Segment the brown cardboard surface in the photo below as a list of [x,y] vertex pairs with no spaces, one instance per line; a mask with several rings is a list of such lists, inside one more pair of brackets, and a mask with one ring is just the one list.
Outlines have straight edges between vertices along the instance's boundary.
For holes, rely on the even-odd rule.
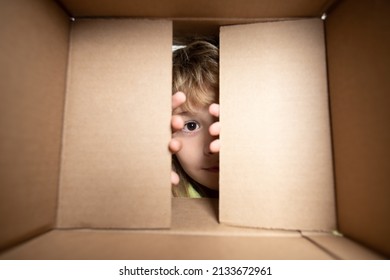
[[128,231],[103,230],[99,231],[83,230],[56,230],[31,241],[1,255],[0,259],[247,259],[267,258],[284,259],[306,258],[325,259],[330,258],[327,254],[303,238],[300,233],[291,231],[276,231],[231,227],[219,224],[216,218],[218,201],[213,199],[193,199],[173,198],[173,204],[172,228],[165,230],[150,230]]
[[328,230],[335,228],[335,212],[328,103],[323,25],[319,19],[252,24],[221,28],[220,43],[220,84],[221,122],[224,126],[220,136],[222,148],[220,155],[220,222],[244,226],[270,228]]
[[[222,222],[252,227],[328,230],[335,226],[327,105],[322,24],[317,20],[260,24],[222,28],[230,49],[225,54],[221,95],[228,97],[221,104],[223,125],[221,164],[221,178],[231,186],[221,183],[221,208],[212,200],[173,200],[172,228],[161,230],[57,230],[42,234],[53,227],[57,195],[66,64],[68,45],[68,20],[52,1],[17,1],[4,2],[1,9],[0,42],[0,250],[39,235],[1,255],[2,259],[130,259],[192,259],[314,259],[338,258],[369,259],[377,257],[348,239],[310,233],[303,238],[295,231],[250,229],[218,224],[217,217],[220,210]],[[169,155],[165,146],[170,137],[169,128],[155,128],[160,123],[170,123],[170,67],[158,67],[171,63],[171,27],[169,22],[140,20],[77,20],[73,27],[68,85],[58,226],[92,228],[152,228],[169,226],[170,210]],[[389,257],[389,158],[389,100],[388,96],[389,42],[388,1],[343,1],[327,18],[328,55],[334,142],[339,231]],[[238,1],[191,1],[183,7],[176,1],[84,1],[62,0],[72,15],[80,16],[103,16],[126,15],[148,17],[168,17],[180,22],[206,21],[201,32],[214,27],[216,21],[231,23],[232,17],[249,19],[318,15],[334,1]],[[232,87],[237,72],[243,80]],[[232,59],[243,60],[236,65]],[[249,97],[244,102],[241,93]]]
[[329,71],[329,80],[331,103],[337,200],[339,230],[345,235],[371,247],[390,257],[390,223],[388,222],[390,213],[390,124],[390,81],[389,77],[390,69],[390,20],[388,14],[390,7],[390,1],[343,1],[329,16],[326,22]]
[[157,230],[153,233],[148,234],[136,231],[96,230],[55,230],[1,255],[0,259],[331,259],[331,257],[307,240],[301,237],[263,237],[217,236],[162,234]]
[[69,27],[68,17],[53,3],[49,1],[20,1],[2,1],[0,12],[0,163],[0,249],[11,245],[23,239],[48,230],[54,225],[56,210],[63,114],[66,70],[67,64]]
[[171,66],[172,24],[168,21],[136,20],[99,20],[78,20],[73,24],[72,31],[65,118],[60,191],[60,200],[58,222],[59,227],[109,228],[158,228],[169,227],[171,214],[170,166],[171,158],[167,145],[171,135],[169,124],[171,115]]
[[342,259],[380,259],[380,256],[365,248],[345,238],[336,237],[326,233],[285,231],[250,229],[239,227],[231,227],[218,223],[216,218],[218,201],[213,199],[193,199],[173,198],[173,205],[172,228],[165,230],[139,230],[135,231],[101,230],[54,230],[0,255],[0,259],[327,259],[331,258]]
[[384,259],[384,257],[365,247],[349,239],[342,237],[329,234],[318,234],[307,232],[303,234],[309,239],[313,241],[314,243],[323,248],[332,255],[339,259],[358,260],[379,260]]
[[246,18],[267,17],[302,17],[315,16],[319,17],[334,0],[304,0],[296,1],[274,0],[212,0],[183,1],[177,0],[134,0],[130,1],[114,0],[60,0],[71,14],[77,17],[88,16],[103,16],[158,17],[173,18],[182,17],[210,17],[214,18],[219,17],[242,17]]
[[175,37],[181,37],[183,38],[188,37],[190,38],[194,36],[194,34],[202,34],[202,36],[219,36],[219,31],[221,26],[254,23],[258,22],[262,22],[277,21],[286,20],[286,18],[281,19],[279,18],[276,19],[266,18],[211,18],[180,18],[176,19],[173,19],[173,32]]
[[277,237],[281,236],[288,237],[301,237],[300,233],[296,231],[274,230],[265,230],[259,229],[238,227],[225,225],[218,222],[218,199],[210,199],[204,198],[200,199],[178,198],[174,198],[172,201],[172,224],[169,233],[197,235],[217,235],[240,236],[270,236]]
[[172,218],[171,227],[168,229],[161,229],[157,231],[154,229],[138,230],[137,232],[147,233],[149,234],[154,233],[184,235],[194,235],[223,236],[234,236],[283,237],[301,237],[301,233],[297,231],[277,230],[268,230],[249,228],[230,226],[219,223],[217,218],[218,212],[218,200],[206,198],[199,199],[179,198],[172,198]]

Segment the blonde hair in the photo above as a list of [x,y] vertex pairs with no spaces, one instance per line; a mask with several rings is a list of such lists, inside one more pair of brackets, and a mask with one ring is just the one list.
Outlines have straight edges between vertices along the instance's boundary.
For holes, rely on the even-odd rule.
[[[185,47],[174,51],[173,56],[173,77],[172,94],[178,91],[186,93],[187,101],[182,108],[191,112],[197,107],[201,107],[209,105],[213,103],[218,103],[219,81],[219,52],[218,47],[207,41],[193,41]],[[214,93],[210,95],[210,89]]]
[[[217,46],[210,42],[204,39],[202,40],[195,40],[185,46],[173,52],[173,75],[172,94],[181,91],[185,93],[186,97],[186,101],[182,106],[183,110],[193,112],[198,108],[207,106],[213,103],[219,103],[219,51]],[[180,178],[180,182],[178,186],[173,186],[172,191],[173,195],[177,197],[189,197],[189,183],[202,196],[215,196],[215,192],[212,191],[196,182],[185,173],[176,157],[177,156],[173,156],[173,168],[178,174]]]

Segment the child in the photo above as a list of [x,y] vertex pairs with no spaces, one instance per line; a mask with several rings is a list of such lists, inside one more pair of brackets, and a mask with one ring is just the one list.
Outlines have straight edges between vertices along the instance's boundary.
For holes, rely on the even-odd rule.
[[218,48],[214,45],[207,41],[194,41],[185,47],[177,50],[173,54],[173,88],[172,107],[172,126],[173,132],[171,141],[169,145],[170,149],[173,154],[173,169],[172,180],[173,185],[172,194],[177,197],[218,197],[219,181],[219,142],[218,138],[220,130],[218,119],[219,113],[218,97],[219,87],[219,60]]

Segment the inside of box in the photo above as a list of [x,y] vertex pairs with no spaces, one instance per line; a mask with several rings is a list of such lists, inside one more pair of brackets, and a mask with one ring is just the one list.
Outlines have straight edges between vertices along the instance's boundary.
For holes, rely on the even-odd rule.
[[[328,81],[330,88],[330,106],[332,117],[332,124],[333,164],[335,187],[337,194],[338,227],[341,232],[383,253],[388,255],[390,251],[390,245],[388,238],[390,231],[389,223],[383,222],[387,220],[390,205],[389,200],[389,160],[389,151],[388,147],[389,137],[388,121],[389,117],[389,101],[387,92],[389,88],[388,70],[389,60],[388,51],[390,42],[388,34],[390,27],[386,13],[389,9],[389,2],[381,1],[374,3],[367,1],[360,1],[356,4],[352,1],[341,1],[329,11],[329,15],[325,22],[326,28],[326,36],[325,40]],[[241,195],[239,190],[237,195],[231,197],[232,202]],[[325,170],[331,173],[328,160],[328,166]],[[249,33],[242,34],[250,39]],[[195,30],[190,22],[186,24]],[[213,24],[210,30],[217,30]],[[203,26],[211,25],[206,21]],[[236,22],[232,25],[246,23]],[[231,25],[226,22],[220,25]],[[260,204],[256,200],[253,205]],[[237,58],[232,54],[230,58]]]
[[0,158],[0,250],[52,229],[55,223],[56,216],[62,135],[63,114],[65,95],[69,34],[69,18],[57,4],[51,1],[5,1],[1,3],[0,58]]
[[[169,129],[162,127],[147,133],[145,128],[164,120],[169,123],[170,114],[171,60],[172,28],[170,21],[122,19],[80,19],[71,24],[66,82],[66,97],[65,110],[59,119],[64,123],[56,128],[62,131],[59,188],[56,226],[62,228],[158,228],[169,227],[171,215],[169,181],[170,157],[165,146],[170,137]],[[292,220],[274,210],[286,205],[284,201],[279,201],[270,185],[248,180],[248,174],[242,173],[242,181],[238,182],[222,179],[222,203],[219,210],[221,221],[229,224],[262,228],[298,229],[303,225],[303,229],[330,229],[334,223],[325,219],[324,226],[309,221],[324,221],[323,217],[309,218],[305,215],[294,214],[299,219]],[[253,48],[268,51],[279,45],[282,52],[284,43],[266,35],[276,32],[278,38],[290,30],[290,25],[296,25],[296,32],[304,35],[293,42],[299,42],[303,37],[315,45],[322,42],[320,21],[299,20],[286,23],[269,23],[253,25],[233,26],[232,30],[224,29],[224,34],[242,29],[255,35],[259,32],[258,45],[248,42],[248,49],[228,41],[236,35],[225,35],[221,47],[222,61],[228,61],[231,51],[249,51],[253,57],[261,58],[264,53],[253,52]],[[227,67],[222,67],[222,88],[238,87],[239,73],[243,69],[253,73],[268,73],[262,77],[252,76],[252,81],[262,81],[248,98],[239,106],[265,106],[271,100],[271,107],[277,109],[266,116],[270,120],[286,108],[301,104],[302,96],[287,98],[284,103],[287,107],[282,108],[277,98],[273,100],[262,99],[272,87],[279,87],[271,77],[278,77],[280,69],[271,67],[264,72],[274,61],[258,64],[254,58],[252,64],[239,65],[243,62],[227,62]],[[237,136],[237,120],[241,119],[245,123],[246,116],[237,111],[228,103],[237,101],[242,87],[221,103],[230,113],[225,113],[226,121],[224,140],[228,151],[233,139]],[[251,124],[259,127],[265,123],[255,115],[258,109],[251,108],[254,120],[250,125],[246,124],[238,134],[243,137],[250,136],[253,147],[247,146],[246,150],[263,150],[258,145],[272,138],[270,133],[266,132],[268,139],[261,138],[261,133],[254,133]],[[237,165],[236,155],[225,153],[223,177],[229,178]],[[323,72],[325,62],[322,52],[313,54],[315,61],[305,60],[310,64],[320,63],[319,70]],[[297,71],[282,71],[281,82],[286,89],[293,79],[290,74]],[[242,166],[247,166],[246,170],[255,173],[264,167],[250,164],[247,159],[242,158]],[[295,131],[284,122],[291,116],[285,115],[274,124],[284,124],[277,129]],[[264,216],[267,207],[267,197],[274,201],[274,207],[269,216]],[[322,96],[327,90],[323,87],[325,76],[321,76],[319,87]],[[254,210],[244,221],[237,216],[238,208],[245,215]],[[261,46],[263,40],[273,40],[267,47]],[[320,120],[325,126],[329,125],[325,114]],[[307,117],[301,116],[297,123],[311,116],[312,109]],[[297,52],[304,42],[293,46]],[[309,109],[313,100],[302,106]],[[324,197],[315,192],[317,201]],[[306,171],[301,175],[303,179],[311,171]],[[299,205],[300,199],[288,205]],[[41,8],[32,6],[28,8],[34,11]],[[328,185],[328,192],[331,196],[332,185]],[[56,203],[57,191],[51,201]],[[69,36],[67,28],[61,34]],[[299,180],[294,182],[296,189],[300,184]],[[333,216],[334,209],[325,215]],[[298,138],[293,142],[298,144],[302,139]],[[284,63],[275,56],[279,65]],[[323,188],[314,181],[313,186]],[[307,166],[297,166],[303,171]],[[39,33],[42,27],[34,27]],[[294,88],[293,92],[299,92],[300,88]],[[223,91],[221,96],[231,95]],[[330,174],[325,171],[326,181]]]
[[[119,154],[114,141],[100,130],[102,126],[106,132],[114,132],[112,137],[116,138],[115,132],[129,127],[121,118],[130,119],[142,125],[144,116],[139,113],[131,114],[119,103],[126,94],[122,87],[130,88],[124,76],[130,74],[143,80],[134,69],[125,68],[126,60],[131,58],[131,53],[122,61],[116,56],[122,53],[121,46],[112,43],[107,39],[122,37],[115,31],[118,27],[109,25],[100,32],[88,25],[95,20],[85,21],[86,28],[69,27],[69,21],[66,15],[53,1],[35,1],[30,5],[15,1],[2,7],[2,17],[11,28],[1,29],[2,40],[1,60],[7,67],[2,67],[1,72],[7,83],[1,83],[1,92],[5,93],[1,103],[1,149],[2,161],[1,178],[2,191],[0,209],[2,227],[0,239],[0,249],[6,248],[53,228],[56,224],[59,171],[62,140],[67,139],[68,150],[62,150],[62,160],[66,162],[61,168],[72,172],[61,176],[61,184],[65,182],[65,189],[60,188],[60,206],[57,223],[68,228],[80,227],[109,228],[123,225],[148,228],[157,225],[164,227],[169,224],[170,214],[170,200],[160,200],[153,187],[147,186],[153,190],[142,203],[144,173],[138,169],[140,165],[128,166],[137,177],[129,176],[124,169],[118,168],[119,163],[134,156]],[[346,234],[385,254],[390,252],[388,239],[389,231],[389,224],[385,222],[389,212],[388,193],[388,130],[387,126],[388,114],[388,98],[386,93],[389,87],[387,75],[389,40],[384,30],[390,30],[385,12],[389,6],[385,1],[372,5],[362,1],[357,5],[345,0],[327,26],[327,46],[332,48],[332,53],[328,51],[328,60],[332,68],[329,72],[332,100],[332,120],[339,125],[333,128],[336,144],[336,170],[338,213],[338,220]],[[219,212],[224,223],[254,227],[275,227],[264,222],[275,216],[278,228],[290,228],[289,218],[280,216],[280,212],[273,210],[268,217],[264,217],[264,205],[269,204],[296,218],[302,228],[313,229],[334,229],[335,220],[334,215],[335,207],[320,201],[321,209],[330,209],[325,218],[321,217],[320,226],[311,215],[305,215],[314,208],[298,208],[298,213],[289,213],[289,208],[283,203],[291,197],[268,201],[266,197],[275,197],[279,188],[268,190],[263,185],[257,190],[260,182],[252,177],[242,177],[243,181],[233,184],[229,179],[224,197],[225,205],[221,204]],[[275,98],[283,101],[280,107],[270,106],[271,112],[265,110],[262,117],[277,116],[275,123],[288,137],[290,131],[295,131],[296,126],[283,126],[282,118],[293,124],[300,123],[295,116],[289,120],[289,113],[295,105],[304,109],[301,116],[304,123],[315,123],[320,119],[326,119],[325,103],[319,102],[323,95],[316,95],[319,99],[314,98],[309,101]],[[256,122],[247,123],[242,127],[234,125],[226,127],[227,131],[222,135],[231,146],[238,127],[250,137],[245,148],[249,151],[259,144],[272,147],[271,152],[282,152],[287,146],[277,147],[272,142],[271,134],[262,134],[252,130],[264,119],[256,119]],[[256,68],[263,75],[259,77],[247,76],[250,81],[246,86],[250,88],[257,81],[268,81],[268,84],[257,86],[264,89],[270,88],[277,81],[263,78],[268,76],[267,70],[271,69],[287,79],[281,87],[292,85],[280,63],[270,60],[264,65],[255,60],[244,64],[240,70],[247,71]],[[225,124],[241,120],[239,106],[266,104],[277,104],[269,96],[262,94],[253,96],[255,103],[247,104],[250,100],[227,98],[220,104],[227,104],[233,115],[225,113]],[[273,39],[265,29],[273,30],[278,29],[278,25],[267,24],[257,27],[249,26],[224,29],[224,41],[229,42],[234,34],[243,30],[261,38],[263,44],[270,44]],[[294,32],[310,46],[314,46],[320,42],[324,43],[318,20],[310,20],[291,25],[293,29],[303,23],[305,32]],[[165,153],[152,152],[162,157],[166,162],[154,166],[156,178],[165,177],[158,182],[162,188],[157,190],[157,194],[169,197],[169,182],[160,184],[170,176],[161,174],[170,169],[170,157],[165,149]],[[232,154],[226,154],[225,178],[234,177],[234,168],[244,163],[243,167],[250,167],[243,172],[252,172],[258,170],[258,161],[253,165],[245,159],[238,162]],[[166,54],[170,53],[172,35],[166,29],[155,26],[164,36],[155,42],[158,47],[154,50]],[[281,56],[280,58],[292,60],[299,70],[302,65],[294,56],[302,58],[308,66],[319,65],[317,59],[323,56],[322,50],[314,57],[309,46],[309,60],[298,52],[288,58]],[[242,48],[223,48],[226,54],[240,54],[225,61],[233,65],[244,62],[247,55],[253,54],[252,48],[244,49],[249,53],[242,53]],[[101,83],[96,96],[88,95],[93,98],[83,99],[84,89],[79,85],[87,85],[93,89],[107,75],[113,81],[120,81],[105,88]],[[326,178],[323,182],[329,182],[329,162],[323,159],[329,155],[327,147],[319,157],[315,156],[315,166],[326,166],[325,173],[310,179],[315,182],[320,177]],[[225,86],[241,90],[242,84],[234,78],[236,74],[233,67],[226,67],[223,78],[228,80]],[[148,121],[162,116],[168,124],[170,116],[169,104],[171,92],[167,90],[161,101],[166,109],[163,113],[157,112]],[[68,99],[69,89],[76,95],[66,101],[66,110],[74,110],[75,115],[68,115],[67,135],[62,136],[64,98]],[[118,126],[110,128],[107,123],[95,124],[92,119],[99,113],[118,119]],[[251,209],[263,216],[256,224],[236,216],[240,208],[252,217]],[[324,89],[324,85],[307,72],[303,71],[300,76],[303,81],[316,88]],[[107,101],[104,90],[112,92],[112,88],[119,96],[115,107],[109,101],[105,107],[98,103]],[[310,160],[306,160],[307,165],[292,165],[304,179],[312,168]],[[161,129],[156,132],[159,148],[166,144],[170,137],[166,130]],[[169,88],[170,79],[166,80],[170,68],[163,66],[156,74],[167,87],[163,91]],[[87,40],[77,40],[80,35],[91,36],[92,42],[99,42],[101,47],[90,53],[85,50],[91,49]],[[134,209],[142,209],[146,206],[153,208],[154,202],[162,204],[166,212],[156,214],[156,207],[145,214]],[[103,174],[96,172],[102,169],[107,152],[112,163],[118,154],[118,162],[108,167]],[[326,126],[321,125],[313,135],[305,131],[302,135],[309,136],[313,144],[317,136],[327,130]],[[87,189],[78,188],[69,182],[85,183],[91,174],[103,179],[101,183],[96,177],[92,182],[86,182]],[[115,72],[107,62],[110,58],[116,60],[124,69],[123,73]],[[312,108],[321,108],[322,116],[311,119],[305,117]],[[132,41],[128,37],[120,38],[116,41],[139,42],[149,37],[134,33],[132,37],[138,40]],[[299,203],[301,198],[295,191],[294,186],[289,186],[293,204]],[[125,197],[121,197],[127,179],[132,180],[134,189],[127,191]],[[135,101],[143,100],[140,86],[135,81]],[[322,139],[320,143],[310,146],[309,151],[314,151],[321,146],[329,145],[328,140]],[[305,190],[316,198],[323,197],[317,190],[306,187]],[[123,134],[119,133],[119,144],[132,145]],[[92,58],[103,54],[101,64],[90,65]],[[64,240],[62,234],[54,233],[54,244],[59,244]],[[297,41],[279,43],[280,50]],[[86,142],[79,148],[75,143],[80,137]],[[373,116],[375,125],[366,120],[363,116]],[[366,64],[355,64],[357,54]],[[275,171],[278,180],[283,181],[283,174]],[[247,42],[249,46],[262,51],[262,46],[255,48],[253,42]],[[72,61],[78,55],[82,56],[73,62],[76,68],[71,71]],[[356,131],[361,138],[363,142],[355,142]],[[367,162],[378,162],[369,168],[363,163]],[[321,66],[315,69],[323,72],[325,65],[320,62]],[[237,108],[232,108],[233,100],[239,101]],[[116,185],[112,191],[107,191],[107,185]],[[149,70],[159,62],[144,66]],[[133,203],[130,210],[135,211],[129,214],[128,201]],[[78,172],[74,166],[83,166],[82,172]],[[333,189],[332,183],[327,194],[327,200]],[[118,205],[106,203],[118,199]],[[141,107],[148,110],[148,105],[141,102]],[[145,164],[155,164],[151,157]],[[314,238],[319,245],[324,238]],[[360,73],[361,69],[372,69],[372,71]],[[259,107],[247,113],[250,117]],[[90,114],[77,114],[86,109]],[[347,46],[343,43],[345,37],[349,38]],[[108,51],[113,48],[120,51],[116,53]],[[353,48],[358,51],[349,57]],[[66,75],[71,77],[65,86]],[[255,197],[250,197],[246,191],[252,194],[257,193]],[[145,67],[137,63],[133,68]],[[70,52],[68,68],[68,49],[70,45]],[[355,83],[356,87],[350,90],[350,85]],[[307,151],[303,144],[299,150]],[[72,32],[69,45],[69,32],[71,28]],[[307,34],[317,34],[313,37],[306,37]],[[4,43],[11,40],[13,44],[8,45]],[[362,22],[356,22],[361,18],[367,19]],[[353,189],[358,186],[358,195]],[[321,244],[336,244],[325,241]],[[360,102],[353,102],[357,96]],[[238,97],[237,90],[232,96]],[[124,32],[129,27],[125,23]],[[295,158],[293,149],[291,159]],[[155,221],[162,217],[161,223]],[[149,217],[146,223],[143,217]],[[97,27],[101,20],[96,20]],[[311,184],[317,189],[318,184]],[[373,28],[379,32],[372,33]],[[112,241],[118,237],[114,234]],[[31,17],[39,20],[31,21]],[[356,31],[352,34],[348,33],[352,30]],[[108,211],[99,210],[113,208]],[[366,104],[371,104],[367,110]],[[151,97],[150,91],[146,96]],[[209,30],[207,26],[202,30]],[[362,81],[369,81],[368,85]],[[236,198],[245,198],[240,201]],[[303,50],[307,51],[305,44]],[[298,43],[297,50],[301,47]]]
[[390,21],[387,14],[390,9],[390,1],[340,1],[339,5],[330,13],[326,21],[326,32],[328,65],[334,156],[335,179],[337,192],[337,209],[339,230],[345,235],[371,247],[390,257],[390,225],[387,221],[390,213],[390,159],[390,131],[389,127],[390,113],[390,84],[389,73],[390,58],[389,54],[390,44]]
[[320,233],[276,230],[263,230],[228,226],[220,224],[214,214],[218,206],[218,201],[211,199],[182,199],[173,199],[172,203],[173,211],[171,228],[163,230],[129,230],[57,229],[33,239],[0,255],[0,259],[122,259],[281,259],[379,259],[382,257],[355,243],[344,238],[324,233]]
[[[335,212],[332,167],[323,22],[317,18],[222,27],[220,41],[220,89],[222,133],[221,138],[223,149],[220,160],[220,196],[219,219],[223,223],[245,227],[317,230],[331,230],[335,228]],[[156,228],[169,227],[170,215],[170,195],[168,177],[170,163],[166,147],[170,136],[167,128],[153,125],[164,120],[169,123],[170,108],[172,27],[169,21],[122,19],[80,19],[73,23],[71,33],[61,170],[58,222],[59,228]]]

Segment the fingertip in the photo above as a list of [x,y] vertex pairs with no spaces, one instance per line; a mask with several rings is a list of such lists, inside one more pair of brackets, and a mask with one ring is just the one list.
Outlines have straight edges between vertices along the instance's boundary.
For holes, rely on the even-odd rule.
[[185,102],[186,98],[186,96],[184,92],[180,91],[179,91],[175,93],[175,95],[178,101]]
[[209,108],[209,113],[214,116],[217,117],[219,117],[220,111],[220,105],[216,103],[214,103],[210,105]]
[[210,151],[213,153],[219,153],[220,149],[220,141],[221,140],[218,139],[214,140],[214,141],[210,143]]
[[171,125],[174,131],[177,130],[179,130],[183,128],[184,126],[184,121],[180,116],[176,115],[173,115],[171,121]]
[[176,152],[180,151],[181,147],[181,142],[175,139],[171,139],[171,141],[169,143],[169,149],[171,153],[178,153]]
[[172,108],[175,109],[181,105],[186,101],[186,96],[183,92],[179,91],[172,95]]
[[221,127],[220,122],[216,122],[211,125],[210,124],[209,131],[210,135],[215,136],[216,136],[220,135]]

